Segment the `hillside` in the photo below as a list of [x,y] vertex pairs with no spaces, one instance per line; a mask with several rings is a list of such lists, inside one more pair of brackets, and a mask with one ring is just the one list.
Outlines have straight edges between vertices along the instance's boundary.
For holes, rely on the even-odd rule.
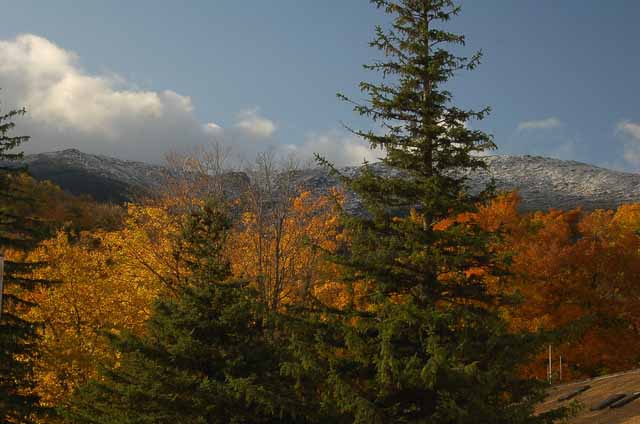
[[[552,207],[566,210],[579,207],[589,210],[601,208],[614,208],[623,203],[640,202],[640,174],[619,172],[579,162],[524,155],[526,156],[486,156],[489,167],[487,172],[468,173],[470,191],[476,191],[494,177],[498,190],[518,190],[523,199],[521,207],[524,211],[545,210]],[[36,179],[50,180],[73,194],[87,194],[100,201],[123,202],[156,190],[166,181],[167,169],[162,166],[124,160],[98,155],[86,154],[74,149],[56,152],[28,155],[24,161]],[[322,169],[309,169],[298,172],[299,183],[315,192],[324,193],[339,183]],[[349,195],[348,209],[359,210],[358,200]],[[393,171],[374,163],[375,172],[386,173]],[[342,168],[345,174],[352,175],[357,172],[358,167]],[[243,181],[243,178],[234,178],[233,181]],[[242,189],[235,186],[232,191]]]
[[118,159],[100,155],[87,154],[75,149],[69,149],[61,151],[29,155],[25,156],[23,164],[28,166],[30,172],[37,180],[50,180],[65,190],[76,195],[88,195],[101,202],[107,202],[120,203],[134,199],[137,195],[144,195],[160,186],[166,175],[164,167],[155,165]]

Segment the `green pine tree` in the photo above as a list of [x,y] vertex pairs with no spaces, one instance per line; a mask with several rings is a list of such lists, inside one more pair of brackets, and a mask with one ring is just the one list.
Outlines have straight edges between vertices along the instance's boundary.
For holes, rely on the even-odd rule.
[[[381,83],[362,82],[360,87],[367,97],[366,102],[352,102],[357,113],[372,118],[379,130],[353,131],[384,152],[383,164],[400,172],[380,173],[367,164],[359,176],[344,180],[362,199],[369,213],[364,217],[344,216],[344,225],[350,241],[334,259],[349,270],[344,282],[363,280],[370,282],[366,308],[354,306],[340,311],[325,309],[318,320],[313,349],[327,371],[324,402],[352,416],[355,423],[505,423],[551,423],[562,411],[534,417],[533,406],[544,397],[545,384],[520,377],[518,370],[540,347],[541,338],[535,334],[513,334],[497,311],[504,299],[487,289],[484,277],[472,271],[482,269],[486,276],[501,276],[506,265],[489,250],[492,235],[463,220],[437,225],[445,219],[472,210],[490,191],[473,196],[466,191],[462,170],[482,168],[486,165],[478,154],[495,147],[491,136],[468,125],[470,121],[483,119],[490,109],[475,111],[455,107],[447,83],[458,71],[472,70],[479,64],[480,52],[467,58],[455,55],[448,46],[465,45],[465,37],[448,32],[441,26],[460,12],[453,0],[371,0],[374,5],[393,17],[389,28],[377,27],[371,46],[380,50],[384,58],[364,68],[382,73]],[[410,216],[399,212],[413,210]]]
[[243,283],[230,280],[230,268],[222,253],[227,225],[225,216],[215,208],[207,207],[194,213],[186,226],[184,240],[189,248],[192,274],[188,285],[180,289],[180,294],[174,299],[162,299],[155,305],[146,336],[127,335],[113,338],[114,345],[122,356],[119,367],[103,370],[101,378],[78,390],[71,405],[63,414],[73,423],[172,423],[304,423],[319,419],[313,396],[300,390],[299,382],[281,376],[280,365],[285,351],[282,344],[276,342],[275,332],[266,317],[264,307],[256,301],[257,295]]
[[[38,338],[37,325],[20,318],[26,309],[33,306],[20,295],[26,291],[43,282],[23,277],[35,264],[5,260],[4,285],[0,323],[0,421],[11,423],[29,423],[41,411],[38,397],[33,394],[34,381],[32,373],[34,360],[37,354],[36,343]],[[25,136],[12,136],[11,132],[15,125],[14,118],[24,114],[25,109],[11,111],[0,116],[0,255],[9,248],[24,252],[35,246],[38,240],[39,224],[36,218],[23,216],[17,212],[20,206],[31,202],[28,193],[22,192],[18,185],[14,184],[14,180],[19,173],[25,171],[10,163],[22,157],[22,153],[16,153],[16,149],[30,138]]]

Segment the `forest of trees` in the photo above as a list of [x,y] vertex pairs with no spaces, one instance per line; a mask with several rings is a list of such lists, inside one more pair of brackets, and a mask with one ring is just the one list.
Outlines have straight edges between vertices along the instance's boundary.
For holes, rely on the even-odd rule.
[[[366,100],[352,102],[356,112],[373,119],[375,130],[351,130],[380,152],[381,162],[404,173],[383,176],[365,164],[356,177],[342,175],[321,157],[316,158],[361,198],[367,212],[359,216],[343,211],[343,193],[317,194],[295,185],[295,165],[263,153],[247,171],[249,185],[235,198],[225,188],[224,152],[220,148],[189,155],[172,155],[168,161],[178,177],[155,197],[124,205],[107,205],[66,194],[52,184],[33,180],[24,169],[0,168],[0,251],[6,263],[0,322],[0,422],[15,423],[554,423],[571,413],[566,407],[539,414],[534,410],[548,389],[546,347],[563,357],[563,379],[572,380],[637,367],[639,360],[634,340],[640,340],[640,288],[635,279],[640,269],[640,205],[624,205],[613,211],[552,210],[521,214],[517,193],[497,193],[491,188],[471,196],[457,170],[485,167],[480,154],[495,147],[491,136],[474,128],[474,121],[484,119],[490,109],[469,110],[456,107],[446,82],[460,71],[475,69],[482,55],[462,57],[452,54],[465,44],[464,36],[447,32],[443,25],[460,11],[451,0],[372,0],[372,4],[393,18],[389,27],[377,27],[372,44],[382,56],[366,67],[384,78],[360,84]],[[29,137],[18,135],[22,109],[0,115],[0,160],[11,161]]]

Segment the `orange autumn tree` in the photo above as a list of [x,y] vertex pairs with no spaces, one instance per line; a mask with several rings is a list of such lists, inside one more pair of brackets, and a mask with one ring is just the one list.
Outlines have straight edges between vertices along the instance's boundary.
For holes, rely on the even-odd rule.
[[[564,362],[563,374],[565,378],[576,378],[632,368],[638,365],[638,335],[640,287],[635,277],[640,269],[640,205],[623,205],[616,211],[596,211],[588,213],[576,210],[566,212],[555,210],[524,215],[517,212],[518,198],[514,193],[500,197],[479,211],[477,218],[485,228],[502,232],[503,237],[498,249],[511,260],[511,276],[503,280],[500,288],[521,295],[522,302],[504,311],[514,328],[544,329],[558,332],[552,342],[556,365],[561,354]],[[543,378],[546,374],[546,358],[540,357],[539,361],[529,367],[528,371]]]
[[586,375],[595,375],[630,369],[637,366],[640,360],[640,326],[640,286],[636,277],[640,274],[640,216],[637,205],[625,205],[614,211],[595,211],[584,216],[577,225],[579,237],[570,250],[564,270],[571,275],[571,292],[564,292],[571,303],[582,310],[584,317],[584,338],[560,347],[560,352],[573,360],[576,366],[572,369]]

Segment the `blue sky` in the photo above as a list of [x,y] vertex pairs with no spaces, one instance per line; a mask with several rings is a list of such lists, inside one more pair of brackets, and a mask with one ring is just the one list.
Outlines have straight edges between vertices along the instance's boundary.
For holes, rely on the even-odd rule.
[[[372,157],[359,141],[342,131],[340,121],[356,126],[368,125],[335,97],[337,91],[358,97],[357,82],[372,77],[360,66],[379,54],[367,46],[375,24],[387,22],[387,17],[364,0],[189,1],[48,2],[24,0],[5,4],[0,32],[0,96],[5,106],[26,105],[31,112],[20,127],[33,136],[30,152],[75,147],[85,151],[158,162],[169,149],[186,149],[213,138],[232,146],[240,158],[249,159],[258,151],[272,148],[305,156],[316,150],[339,162],[349,163]],[[479,126],[493,134],[502,154],[541,154],[633,171],[640,170],[640,114],[637,78],[640,2],[629,0],[568,0],[462,1],[463,12],[449,27],[468,36],[468,51],[482,49],[485,54],[481,68],[456,78],[452,84],[456,102],[464,106],[492,106],[493,114]]]

